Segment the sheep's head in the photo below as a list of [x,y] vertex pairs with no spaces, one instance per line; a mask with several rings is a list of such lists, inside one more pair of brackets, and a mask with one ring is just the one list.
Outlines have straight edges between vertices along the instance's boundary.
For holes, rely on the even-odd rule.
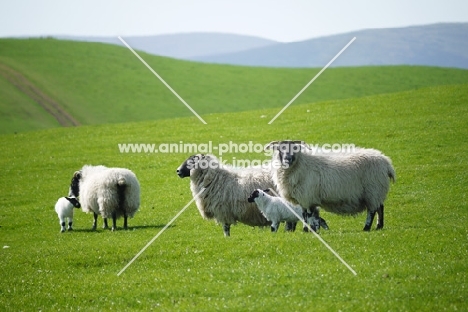
[[287,168],[293,165],[293,164],[296,159],[296,155],[301,152],[302,148],[306,145],[303,141],[296,141],[287,140],[283,141],[273,141],[266,145],[265,150],[272,150],[274,151],[273,155],[273,159],[279,161],[281,166]]
[[261,189],[257,189],[253,191],[253,192],[247,200],[251,203],[255,202],[255,198],[257,198],[261,196],[265,196],[265,193],[271,191],[268,189],[266,189],[262,191]]
[[64,197],[76,208],[81,208],[81,206],[79,202],[76,197],[72,196],[68,197]]
[[82,174],[81,171],[76,171],[73,176],[71,182],[70,186],[69,195],[70,196],[78,197],[80,192],[79,185],[80,179],[82,178]]
[[196,154],[198,155],[192,155],[179,166],[176,171],[178,175],[180,178],[189,177],[192,169],[196,168],[200,160],[205,158],[205,155],[201,154]]

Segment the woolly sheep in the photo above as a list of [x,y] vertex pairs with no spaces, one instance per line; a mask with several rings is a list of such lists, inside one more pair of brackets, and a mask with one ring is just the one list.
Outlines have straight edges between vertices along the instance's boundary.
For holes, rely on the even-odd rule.
[[319,213],[318,206],[330,212],[342,215],[355,215],[367,209],[367,217],[363,231],[370,231],[376,212],[378,216],[377,229],[382,229],[384,225],[384,201],[389,190],[390,180],[395,181],[395,172],[390,159],[377,150],[372,149],[356,148],[354,152],[344,153],[312,153],[299,141],[270,142],[266,148],[274,150],[273,157],[272,176],[280,195],[289,201],[310,209],[312,222],[311,226],[316,232],[319,228]]
[[252,226],[266,226],[271,224],[263,215],[255,205],[246,201],[252,189],[273,187],[270,172],[260,167],[249,167],[240,169],[236,169],[229,166],[223,166],[215,156],[199,154],[191,156],[178,167],[177,172],[180,178],[190,177],[190,188],[194,196],[200,192],[202,188],[206,188],[204,192],[194,200],[202,217],[206,219],[214,219],[223,225],[224,236],[230,236],[230,225],[239,222]]
[[68,221],[68,229],[69,231],[73,230],[72,226],[73,220],[73,215],[74,213],[73,208],[80,208],[81,206],[77,199],[73,197],[63,197],[59,198],[55,205],[55,210],[58,216],[61,227],[61,231],[62,233],[66,231],[66,221]]
[[80,170],[75,173],[71,181],[70,190],[70,194],[80,198],[82,208],[84,212],[91,212],[94,214],[93,231],[97,226],[97,218],[99,214],[104,218],[104,228],[108,228],[107,219],[112,217],[113,222],[112,231],[116,230],[116,219],[124,216],[124,229],[127,229],[127,217],[133,217],[138,210],[140,203],[140,186],[137,178],[133,172],[128,169],[122,168],[108,168],[104,166],[96,166],[86,165]]
[[[287,222],[296,222],[300,220],[297,215],[301,216],[303,211],[302,207],[298,205],[294,205],[288,202],[283,198],[269,195],[270,189],[260,190],[262,189],[255,189],[252,193],[248,199],[248,202],[255,202],[257,206],[262,213],[266,218],[268,220],[272,222],[271,229],[272,232],[277,232],[280,222],[286,221]],[[328,229],[328,225],[327,225],[325,220],[321,219],[320,224],[323,228]],[[306,231],[308,227],[304,227],[304,231]],[[295,213],[295,214],[290,210],[291,208]]]

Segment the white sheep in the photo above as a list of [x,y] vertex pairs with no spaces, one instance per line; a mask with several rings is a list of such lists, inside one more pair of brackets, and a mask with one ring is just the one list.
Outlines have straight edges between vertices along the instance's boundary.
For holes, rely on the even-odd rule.
[[112,231],[116,230],[116,220],[122,216],[124,217],[124,229],[127,229],[127,217],[133,217],[138,210],[140,203],[140,186],[137,178],[133,172],[128,169],[122,168],[108,168],[104,166],[95,166],[85,165],[82,169],[76,172],[73,176],[70,187],[70,194],[80,198],[82,208],[84,212],[92,212],[94,215],[93,230],[97,228],[97,218],[99,214],[104,218],[104,228],[108,228],[107,219],[111,217],[113,221]]
[[390,159],[377,150],[372,149],[356,148],[355,152],[331,153],[318,152],[313,153],[299,141],[270,142],[266,149],[274,149],[272,170],[273,178],[280,195],[289,201],[311,210],[311,216],[304,212],[307,218],[313,220],[311,226],[316,232],[320,227],[318,206],[330,212],[342,215],[355,215],[367,209],[367,217],[363,231],[370,231],[376,212],[378,216],[377,229],[382,229],[384,225],[384,201],[389,190],[390,180],[395,181],[395,172]]
[[246,201],[252,189],[261,188],[274,188],[270,172],[261,167],[249,167],[240,169],[236,169],[229,166],[223,166],[215,156],[199,154],[191,156],[178,167],[177,172],[180,178],[190,177],[190,186],[193,196],[197,195],[203,188],[207,189],[199,196],[195,200],[197,207],[202,217],[206,219],[214,219],[223,225],[224,236],[230,236],[230,225],[239,222],[252,226],[266,226],[272,224],[263,215],[255,205]]
[[[277,232],[280,222],[287,222],[296,223],[300,219],[296,216],[301,216],[303,212],[301,205],[295,205],[286,201],[284,198],[270,195],[271,189],[260,190],[262,189],[255,189],[248,199],[248,202],[255,202],[257,206],[267,220],[272,222],[271,227],[271,232]],[[328,229],[328,226],[325,221],[321,217],[320,224],[323,228]],[[304,231],[307,231],[307,227],[304,227]],[[294,214],[291,209],[295,212]]]
[[58,216],[61,227],[61,232],[66,232],[66,223],[68,220],[68,229],[69,231],[73,230],[72,226],[74,213],[73,209],[81,207],[79,201],[75,197],[71,196],[72,197],[63,197],[59,198],[55,205],[55,210]]

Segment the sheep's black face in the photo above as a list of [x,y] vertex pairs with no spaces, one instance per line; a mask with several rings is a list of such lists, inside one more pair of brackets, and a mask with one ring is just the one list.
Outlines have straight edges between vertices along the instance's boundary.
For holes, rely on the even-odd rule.
[[81,177],[81,173],[79,170],[77,173],[76,171],[71,181],[70,189],[69,192],[69,196],[71,196],[78,197],[80,192],[79,185],[79,184]]
[[247,200],[248,200],[248,202],[252,203],[256,200],[253,200],[258,197],[259,197],[260,192],[258,189],[254,191]]
[[76,208],[81,208],[81,206],[78,200],[74,197],[64,197]]
[[198,162],[203,155],[192,155],[178,167],[176,171],[178,175],[180,178],[189,177],[191,169],[195,168]]

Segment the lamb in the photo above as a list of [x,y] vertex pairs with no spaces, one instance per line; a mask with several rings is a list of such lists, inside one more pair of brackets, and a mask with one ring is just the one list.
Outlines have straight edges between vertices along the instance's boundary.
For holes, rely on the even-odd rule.
[[199,154],[191,156],[178,167],[177,172],[180,178],[190,177],[190,186],[193,196],[197,194],[204,188],[206,188],[204,192],[198,196],[195,201],[198,209],[202,217],[206,219],[214,219],[223,225],[224,236],[230,236],[230,226],[239,222],[252,226],[267,226],[271,224],[253,203],[250,203],[245,200],[249,195],[252,189],[274,187],[270,172],[262,167],[249,167],[240,169],[236,169],[228,166],[223,166],[214,155],[208,155]]
[[396,176],[390,159],[379,151],[372,149],[357,148],[354,152],[344,153],[313,153],[300,141],[276,141],[268,144],[266,148],[274,150],[273,156],[272,177],[280,195],[289,201],[300,205],[309,209],[310,214],[303,210],[303,215],[309,219],[313,230],[317,231],[320,227],[318,206],[330,212],[342,215],[355,215],[367,209],[367,217],[363,231],[370,231],[376,213],[378,214],[377,229],[382,229],[384,225],[384,201],[389,190],[390,180],[395,182]]
[[107,219],[112,217],[113,222],[112,231],[117,230],[116,219],[124,216],[124,229],[128,229],[127,222],[127,217],[133,217],[138,210],[140,205],[140,186],[137,177],[131,170],[123,168],[108,168],[104,166],[97,166],[85,165],[82,169],[74,173],[71,183],[69,194],[80,198],[82,208],[84,212],[91,212],[94,214],[93,231],[97,226],[97,218],[100,213],[104,220],[104,228],[108,228]]
[[55,205],[55,210],[58,216],[61,227],[61,231],[62,233],[66,231],[66,221],[68,221],[68,230],[71,231],[73,230],[72,226],[73,220],[73,215],[74,213],[73,208],[80,208],[81,206],[77,199],[73,197],[63,197],[59,198]]

